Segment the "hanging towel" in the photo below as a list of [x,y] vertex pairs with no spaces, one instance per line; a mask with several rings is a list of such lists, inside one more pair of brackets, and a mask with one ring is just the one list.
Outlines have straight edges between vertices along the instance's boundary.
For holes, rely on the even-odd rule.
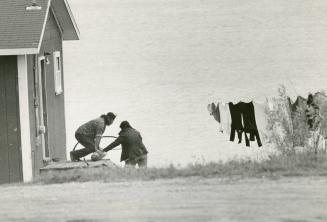
[[219,107],[221,119],[221,132],[222,132],[227,135],[229,135],[231,130],[231,121],[230,112],[228,107],[229,106],[222,103],[218,103]]
[[268,113],[267,115],[268,109],[268,104],[266,103],[261,103],[253,102],[255,113],[256,122],[260,137],[262,143],[265,144],[269,142],[271,135],[271,131],[268,130]]

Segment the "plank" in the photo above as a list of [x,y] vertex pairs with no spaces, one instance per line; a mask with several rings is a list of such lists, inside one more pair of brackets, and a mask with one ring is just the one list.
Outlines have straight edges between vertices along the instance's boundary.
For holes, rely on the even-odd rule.
[[90,168],[105,167],[114,168],[119,167],[113,163],[110,159],[102,159],[104,160],[96,161],[87,161],[87,163],[83,161],[75,162],[68,161],[56,162],[53,163],[40,169],[40,171],[41,173],[49,171],[62,171],[74,169],[86,168]]
[[20,141],[20,131],[19,118],[18,95],[18,88],[17,81],[18,77],[17,64],[17,56],[9,56],[5,59],[7,60],[6,65],[4,70],[5,72],[6,93],[7,115],[7,135],[9,168],[9,172],[10,182],[17,182],[22,181],[22,163],[20,147],[21,146]]
[[6,98],[5,81],[5,77],[4,68],[6,61],[4,56],[0,56],[0,184],[3,183],[9,183],[9,164],[8,160],[7,131],[7,126],[6,107]]

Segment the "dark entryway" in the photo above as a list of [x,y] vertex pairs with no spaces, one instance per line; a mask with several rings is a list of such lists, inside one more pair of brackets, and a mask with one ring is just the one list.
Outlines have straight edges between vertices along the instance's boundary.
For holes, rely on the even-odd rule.
[[17,62],[17,56],[0,56],[0,183],[9,183],[21,181],[23,180],[22,171],[22,166],[20,142],[20,132],[18,98],[18,86],[17,79],[18,81]]

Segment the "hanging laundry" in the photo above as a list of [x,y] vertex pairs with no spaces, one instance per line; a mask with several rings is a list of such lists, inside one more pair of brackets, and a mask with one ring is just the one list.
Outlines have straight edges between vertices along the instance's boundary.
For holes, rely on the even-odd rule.
[[210,103],[212,104],[208,104],[207,108],[208,110],[210,115],[213,115],[214,111],[215,111],[216,107],[214,103]]
[[208,104],[207,108],[209,112],[209,114],[213,116],[216,121],[218,122],[219,126],[219,131],[222,132],[221,119],[219,106],[219,102],[217,105],[217,106],[213,103],[209,104]]
[[[234,141],[235,137],[235,133],[237,133],[238,137],[238,143],[241,143],[242,139],[242,134],[244,129],[243,127],[241,109],[241,103],[237,103],[235,106],[231,101],[229,104],[230,113],[231,117],[231,126],[230,141]],[[246,142],[248,139],[249,138],[246,138]]]
[[293,129],[291,117],[290,113],[290,105],[287,97],[281,96],[280,97],[266,98],[264,103],[253,103],[254,108],[255,112],[255,116],[261,144],[276,144],[276,142],[283,144],[288,147],[293,147],[293,142],[292,138]]
[[214,109],[212,116],[213,114],[214,119],[219,123],[221,123],[220,111],[219,107],[219,103],[218,103],[215,110]]
[[221,119],[221,132],[225,133],[225,134],[229,135],[231,131],[231,118],[229,109],[228,105],[222,104],[224,103],[219,103],[219,107]]
[[268,130],[268,112],[269,108],[267,103],[261,103],[253,102],[255,114],[256,122],[259,133],[261,140],[262,143],[269,143],[270,141],[271,135],[271,131]]
[[286,148],[303,147],[304,149],[318,147],[319,150],[326,150],[327,130],[327,96],[323,93],[314,93],[309,102],[305,97],[298,96],[294,102],[283,93],[276,97],[267,98],[264,103],[251,102],[247,103],[241,102],[234,104],[231,102],[226,104],[220,103],[216,105],[213,103],[208,105],[208,109],[210,113],[220,125],[220,131],[229,136],[229,141],[234,141],[237,134],[238,139],[238,144],[242,142],[244,132],[245,143],[248,147],[251,141],[257,141],[258,146],[262,146],[262,144],[272,144]]
[[262,145],[258,130],[256,122],[255,112],[254,110],[254,106],[252,102],[247,103],[241,102],[240,103],[240,110],[242,115],[243,121],[243,130],[245,134],[246,144],[246,146],[250,146],[250,143],[248,139],[247,138],[247,133],[251,134],[250,135],[250,141],[254,141],[256,140],[259,147],[263,146]]

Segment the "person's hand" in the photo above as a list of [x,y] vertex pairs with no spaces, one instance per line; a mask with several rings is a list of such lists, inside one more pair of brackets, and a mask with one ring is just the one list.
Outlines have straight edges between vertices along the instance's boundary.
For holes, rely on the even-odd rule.
[[100,160],[106,156],[106,152],[105,152],[100,149],[98,149],[98,150],[94,152],[91,156],[91,160],[93,161],[97,161]]
[[99,148],[98,151],[95,151],[101,155],[106,155],[106,153],[103,149]]

